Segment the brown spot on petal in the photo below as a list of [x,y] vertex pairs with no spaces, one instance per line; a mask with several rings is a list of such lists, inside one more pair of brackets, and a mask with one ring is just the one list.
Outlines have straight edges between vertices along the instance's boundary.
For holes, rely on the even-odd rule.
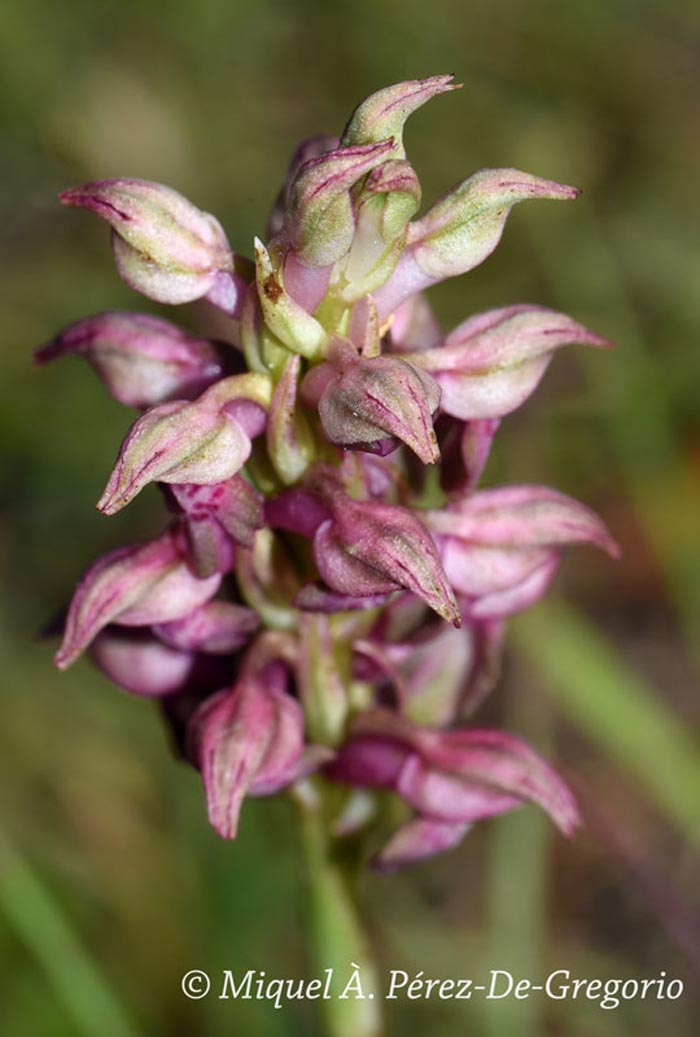
[[263,289],[265,294],[273,303],[278,301],[278,300],[283,293],[283,289],[275,277],[274,273],[270,273],[266,278],[263,284]]

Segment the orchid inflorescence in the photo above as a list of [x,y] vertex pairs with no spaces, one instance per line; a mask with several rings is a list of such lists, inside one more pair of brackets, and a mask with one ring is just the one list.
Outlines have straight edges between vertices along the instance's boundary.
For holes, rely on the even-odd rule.
[[543,807],[565,834],[579,821],[574,799],[551,767],[515,735],[463,726],[497,679],[505,620],[545,594],[565,544],[592,543],[614,555],[617,547],[595,513],[563,494],[536,484],[477,489],[499,422],[532,394],[557,348],[570,342],[605,347],[607,342],[563,314],[534,305],[517,305],[472,316],[444,337],[423,292],[429,286],[472,269],[495,249],[512,206],[529,198],[575,199],[578,190],[511,169],[483,169],[457,185],[420,217],[421,185],[405,154],[402,136],[405,119],[429,99],[457,88],[449,75],[381,89],[358,106],[339,139],[320,135],[300,144],[269,221],[267,245],[256,239],[254,262],[233,253],[220,223],[168,187],[140,180],[110,179],[63,192],[62,203],[92,211],[110,223],[117,270],[131,287],[160,304],[206,300],[230,317],[231,343],[200,339],[157,317],[111,311],[76,322],[37,353],[40,363],[71,353],[86,357],[115,399],[142,412],[126,435],[98,508],[111,516],[151,483],[159,484],[172,517],[168,529],[151,542],[114,550],[86,570],[69,608],[57,665],[68,668],[84,650],[115,685],[135,694],[160,699],[185,754],[202,773],[211,823],[224,838],[235,837],[243,798],[317,786],[337,788],[332,829],[339,837],[371,823],[381,789],[394,793],[407,804],[406,818],[373,860],[386,871],[456,845],[473,822],[531,801]]

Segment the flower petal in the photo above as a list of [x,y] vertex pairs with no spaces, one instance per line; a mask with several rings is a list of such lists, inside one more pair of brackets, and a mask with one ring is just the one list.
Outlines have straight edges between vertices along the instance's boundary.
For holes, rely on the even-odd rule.
[[142,626],[181,618],[216,594],[221,578],[217,575],[205,580],[197,579],[184,561],[174,534],[169,533],[150,543],[117,549],[102,557],[88,569],[79,583],[69,609],[66,621],[63,643],[56,657],[56,665],[62,670],[70,666],[103,628],[114,622],[129,626]]

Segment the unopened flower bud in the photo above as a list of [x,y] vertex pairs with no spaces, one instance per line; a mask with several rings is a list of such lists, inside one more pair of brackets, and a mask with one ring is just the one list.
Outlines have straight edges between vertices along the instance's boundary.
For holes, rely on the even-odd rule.
[[198,209],[178,192],[166,186],[148,181],[128,179],[113,179],[92,183],[65,191],[59,196],[64,205],[85,208],[106,220],[113,229],[113,248],[119,273],[132,288],[159,302],[173,304],[189,302],[207,295],[212,290],[221,295],[221,276],[234,284],[233,296],[239,295],[235,285],[234,257],[222,227],[214,217]]
[[59,334],[53,341],[36,352],[37,363],[42,364],[62,356],[73,354],[84,356],[100,377],[113,397],[127,406],[145,408],[174,399],[193,399],[224,374],[223,350],[214,343],[188,334],[170,322],[144,314],[115,311],[109,311],[76,322]]
[[346,283],[339,293],[344,302],[353,302],[376,290],[387,281],[398,263],[407,239],[409,223],[420,207],[421,197],[420,183],[410,164],[404,160],[392,160],[374,168],[367,176],[358,199],[357,227],[351,248],[343,265],[340,277]]
[[498,244],[508,215],[515,204],[531,198],[574,199],[581,193],[575,188],[549,181],[512,169],[485,169],[474,174],[454,188],[419,220],[410,226],[407,247],[397,268],[390,279],[375,295],[380,314],[389,313],[408,297],[436,282],[467,272],[485,260]]
[[479,492],[440,511],[425,511],[422,517],[439,542],[441,556],[448,578],[458,594],[467,600],[463,608],[472,619],[504,617],[528,607],[540,598],[550,583],[558,564],[558,548],[567,544],[594,544],[615,558],[618,553],[617,546],[602,522],[592,511],[573,499],[548,488],[539,486],[509,486]]
[[601,348],[609,347],[610,343],[567,316],[545,308],[528,305],[517,305],[480,314],[464,322],[449,335],[442,346],[408,355],[413,363],[430,372],[442,388],[441,410],[453,416],[465,420],[502,417],[517,408],[537,387],[556,349],[567,344],[583,344]]
[[433,425],[433,418],[440,400],[440,391],[434,380],[408,361],[388,356],[379,356],[367,359],[360,357],[350,343],[337,340],[329,352],[329,362],[312,369],[304,384],[305,399],[312,400],[318,395],[317,405],[325,433],[331,442],[344,448],[364,450],[373,453],[384,454],[395,448],[399,441],[410,447],[424,464],[439,461],[439,451]]
[[278,668],[274,665],[260,675],[244,673],[232,690],[222,691],[205,702],[194,715],[189,726],[191,753],[201,772],[206,794],[210,823],[223,838],[235,839],[243,799],[247,795],[268,795],[280,790],[317,766],[324,757],[309,757],[304,755],[304,720],[300,704],[284,690],[284,683],[274,671]]
[[[519,738],[502,732],[476,729],[443,730],[417,725],[398,714],[382,709],[358,715],[349,738],[327,770],[332,779],[361,787],[381,787],[393,790],[425,820],[461,825],[504,813],[526,802],[533,802],[544,809],[564,834],[570,835],[579,823],[578,810],[569,789],[547,763]],[[448,846],[454,844],[447,833],[442,832]]]
[[149,543],[117,549],[100,559],[89,568],[79,583],[68,612],[62,645],[56,656],[56,664],[61,670],[70,666],[103,628],[112,623],[127,626],[144,626],[181,618],[207,601],[217,592],[221,577],[216,575],[202,581],[194,575],[184,559],[178,538],[172,533],[168,533]]
[[97,507],[106,514],[114,514],[129,503],[150,482],[211,484],[224,482],[238,472],[250,455],[251,441],[245,420],[245,411],[234,409],[240,402],[243,406],[251,395],[255,398],[249,405],[257,410],[270,400],[270,383],[264,376],[251,374],[227,378],[215,384],[193,403],[179,401],[163,404],[148,411],[133,424],[123,443],[115,467]]
[[314,556],[321,576],[331,590],[351,596],[362,597],[389,593],[403,588],[423,599],[440,616],[456,625],[460,624],[460,612],[439,560],[434,544],[422,523],[413,512],[401,507],[373,501],[356,501],[339,493],[331,501],[332,517],[321,524],[314,538]]
[[338,147],[339,143],[339,138],[326,134],[317,134],[300,142],[293,154],[290,161],[285,181],[276,199],[269,216],[267,230],[269,238],[273,238],[283,230],[287,211],[291,203],[292,189],[299,170],[309,161],[317,158]]
[[[405,160],[390,160],[370,171],[363,184],[361,198],[361,211],[373,210],[374,214],[373,223],[383,243],[388,245],[400,238],[412,217],[420,206],[422,194],[421,187],[416,174],[411,165]],[[362,226],[358,231],[362,234]]]
[[409,241],[418,265],[433,279],[441,279],[466,272],[482,262],[498,244],[508,215],[513,205],[531,198],[574,200],[581,193],[575,188],[537,177],[512,169],[489,169],[477,172],[453,189],[412,226]]
[[291,198],[284,230],[284,237],[303,265],[311,267],[324,267],[333,264],[348,252],[355,233],[355,218],[351,188],[371,170],[391,155],[394,145],[393,140],[384,140],[365,145],[341,147],[306,162],[299,171],[291,188]]
[[461,88],[461,84],[453,83],[454,75],[440,75],[421,80],[407,81],[384,88],[371,95],[360,103],[351,116],[341,138],[342,146],[370,144],[393,138],[393,151],[389,157],[401,159],[405,157],[402,135],[405,122],[411,114],[432,98],[442,93]]

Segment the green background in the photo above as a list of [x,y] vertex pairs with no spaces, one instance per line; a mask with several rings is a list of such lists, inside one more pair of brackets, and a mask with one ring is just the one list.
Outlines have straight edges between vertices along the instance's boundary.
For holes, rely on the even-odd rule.
[[[314,1025],[308,1004],[278,1011],[259,1002],[185,1001],[178,982],[187,969],[265,969],[269,975],[304,975],[302,892],[293,817],[282,800],[249,802],[237,844],[221,844],[207,826],[198,777],[171,759],[155,709],[116,691],[84,662],[60,676],[37,632],[62,607],[85,564],[107,549],[158,529],[162,518],[155,490],[112,520],[93,509],[131,415],[108,397],[90,371],[77,360],[33,371],[31,351],[70,321],[105,308],[148,308],[116,277],[104,225],[55,202],[61,188],[110,175],[142,177],[170,183],[222,220],[236,249],[249,253],[297,140],[320,130],[337,132],[360,97],[397,80],[453,71],[466,86],[412,117],[406,143],[429,200],[480,166],[513,166],[585,189],[575,205],[527,204],[514,211],[498,252],[479,269],[432,292],[446,328],[475,311],[525,300],[565,310],[618,344],[612,354],[573,348],[556,357],[539,392],[500,431],[486,481],[543,481],[597,507],[624,548],[619,564],[583,550],[570,553],[557,581],[556,597],[512,625],[503,683],[477,719],[520,731],[556,760],[580,794],[587,829],[567,845],[532,808],[478,828],[455,853],[390,879],[368,877],[371,923],[382,967],[425,971],[426,976],[485,976],[489,968],[509,968],[538,982],[554,967],[588,978],[680,976],[688,989],[681,1001],[630,1002],[611,1012],[585,1001],[392,1002],[393,1033],[532,1037],[690,1034],[698,1014],[700,774],[697,680],[700,601],[699,247],[698,240],[700,9],[695,3],[594,0],[590,3],[367,0],[344,3],[200,0],[188,2],[9,0],[0,16],[0,384],[2,391],[2,723],[0,727],[0,1003],[3,1026],[15,1037],[188,1037],[310,1035]],[[195,306],[180,313],[188,327],[213,327]]]

